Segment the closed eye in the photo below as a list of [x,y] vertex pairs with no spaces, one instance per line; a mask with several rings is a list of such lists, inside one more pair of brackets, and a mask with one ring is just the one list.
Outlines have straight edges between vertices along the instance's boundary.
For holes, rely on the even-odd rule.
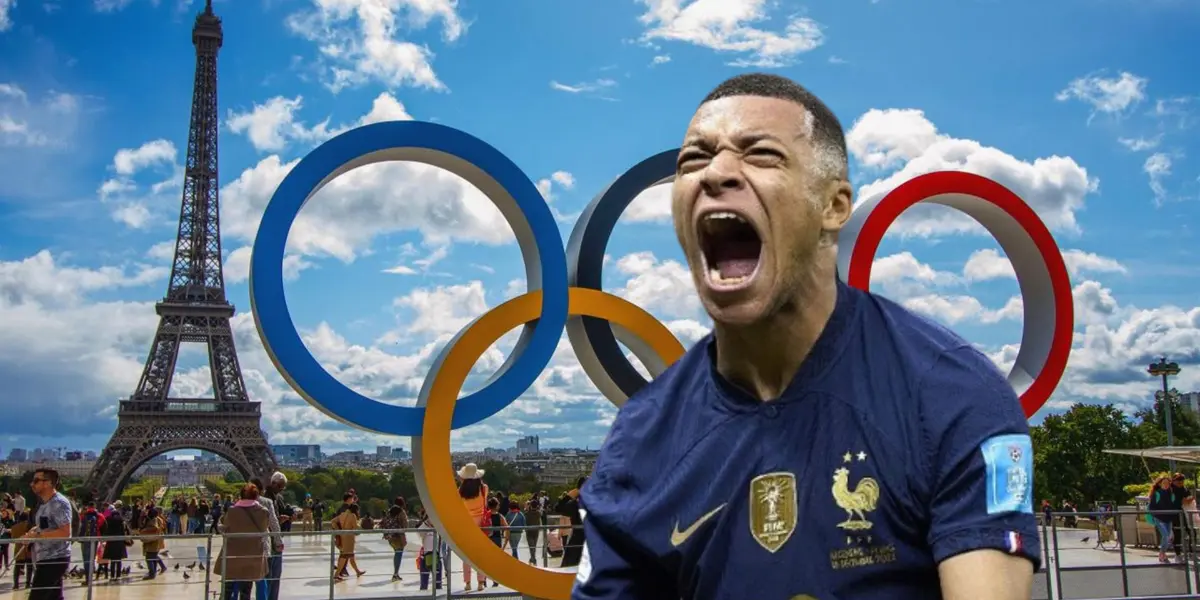
[[702,152],[696,151],[690,151],[681,153],[677,161],[677,169],[682,171],[686,169],[686,167],[698,161],[707,160],[708,156]]

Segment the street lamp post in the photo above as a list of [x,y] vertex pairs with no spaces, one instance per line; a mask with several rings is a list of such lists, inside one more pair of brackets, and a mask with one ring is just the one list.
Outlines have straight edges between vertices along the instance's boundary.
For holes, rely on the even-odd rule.
[[[1168,378],[1179,374],[1181,370],[1177,362],[1169,362],[1163,356],[1158,362],[1150,364],[1148,368],[1148,373],[1156,377],[1161,377],[1162,385],[1162,390],[1155,394],[1156,399],[1163,402],[1165,417],[1165,426],[1168,439],[1168,447],[1174,446],[1172,419],[1173,401],[1177,399],[1179,395],[1177,391],[1169,388]],[[1172,458],[1169,462],[1170,472],[1175,473],[1175,462]]]

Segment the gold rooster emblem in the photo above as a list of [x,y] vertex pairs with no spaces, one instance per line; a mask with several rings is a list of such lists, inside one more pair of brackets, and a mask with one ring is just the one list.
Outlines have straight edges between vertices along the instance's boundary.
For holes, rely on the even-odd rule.
[[838,524],[840,528],[853,531],[859,531],[869,529],[873,524],[866,519],[866,513],[875,511],[880,494],[880,487],[877,481],[869,477],[864,477],[859,480],[853,491],[849,487],[849,469],[842,467],[834,471],[833,479],[832,494],[837,505],[847,512],[847,520]]

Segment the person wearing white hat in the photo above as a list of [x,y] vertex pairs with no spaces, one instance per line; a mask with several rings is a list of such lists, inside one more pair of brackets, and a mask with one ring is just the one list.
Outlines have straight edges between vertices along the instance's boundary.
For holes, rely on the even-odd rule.
[[468,463],[457,471],[458,478],[463,481],[475,479],[482,479],[486,471],[478,468],[478,466],[474,463]]
[[[472,518],[483,527],[484,519],[488,516],[487,501],[489,494],[488,486],[482,480],[486,470],[481,469],[474,463],[468,463],[456,472],[461,482],[459,489],[459,494]],[[463,573],[464,589],[470,590],[470,580],[473,567],[463,558]],[[476,577],[479,591],[486,587],[487,576],[476,568]]]

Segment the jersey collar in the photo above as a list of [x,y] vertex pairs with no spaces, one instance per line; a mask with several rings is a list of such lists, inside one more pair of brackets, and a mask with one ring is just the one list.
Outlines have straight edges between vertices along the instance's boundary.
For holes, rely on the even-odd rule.
[[[834,310],[808,356],[801,365],[796,375],[780,397],[770,403],[777,404],[799,399],[816,383],[824,377],[833,363],[843,350],[857,321],[862,292],[846,285],[839,279],[837,283],[837,299]],[[715,339],[710,333],[705,342],[710,387],[722,403],[736,410],[754,410],[763,405],[757,398],[742,388],[730,382],[717,372]]]

